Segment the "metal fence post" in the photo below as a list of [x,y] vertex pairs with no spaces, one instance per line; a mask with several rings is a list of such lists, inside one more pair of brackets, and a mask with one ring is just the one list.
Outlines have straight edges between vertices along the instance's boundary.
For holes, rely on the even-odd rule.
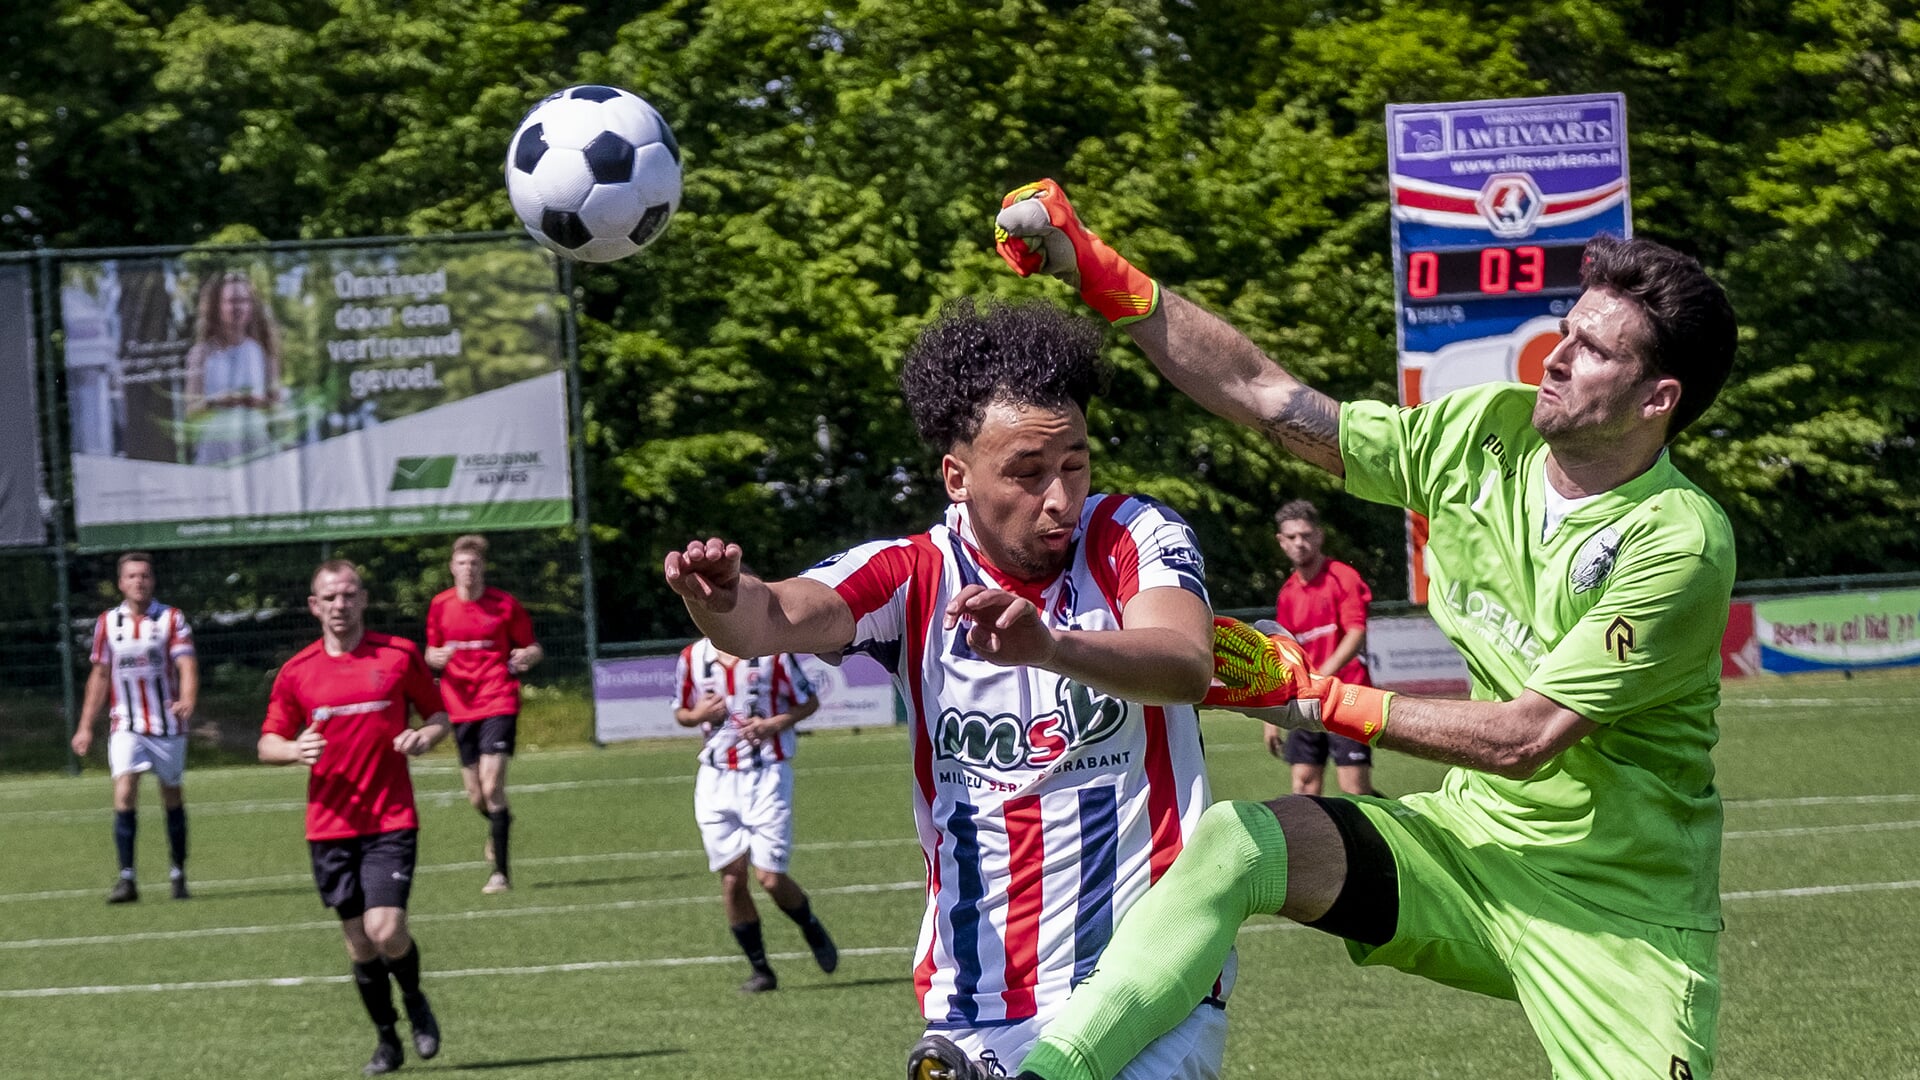
[[569,411],[572,430],[572,461],[575,516],[581,575],[583,629],[589,691],[588,706],[593,738],[597,746],[597,712],[592,695],[593,675],[599,652],[597,602],[592,557],[591,524],[585,446],[585,431],[572,266],[570,260],[558,259],[558,270],[564,302],[562,309],[563,346],[566,359]]

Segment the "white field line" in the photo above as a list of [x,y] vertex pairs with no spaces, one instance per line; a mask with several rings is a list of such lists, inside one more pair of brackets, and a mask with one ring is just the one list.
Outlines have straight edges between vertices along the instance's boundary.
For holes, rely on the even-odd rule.
[[[314,975],[166,983],[85,985],[0,990],[0,1000],[13,999],[239,989],[299,987],[348,982],[348,975]],[[525,966],[477,968],[430,972],[433,979],[476,977],[510,977],[598,971],[733,964],[740,960],[737,954],[591,961]],[[1723,902],[1813,897],[1920,889],[1920,880],[1832,885],[1722,893]],[[886,956],[909,955],[915,950],[905,945],[840,949],[841,956]],[[1299,931],[1307,928],[1284,920],[1243,925],[1238,935]],[[811,954],[790,952],[773,954],[771,958],[787,961],[808,959]],[[903,886],[920,887],[918,882],[863,887],[875,891]],[[300,923],[277,928],[289,930],[302,928]]]
[[1730,840],[1863,833],[1920,829],[1920,820],[1899,820],[1873,823],[1788,827],[1759,830],[1729,831],[1723,834],[1723,839]]
[[[251,925],[70,937],[0,941],[0,951],[81,946],[115,945],[135,942],[181,940],[268,934],[283,931],[320,929],[339,925],[337,918],[266,925]],[[696,896],[645,898],[592,903],[528,906],[469,910],[449,913],[409,915],[409,922],[423,924],[635,910],[698,904],[718,904],[717,894],[709,893]],[[847,895],[922,890],[925,882],[917,879],[910,881],[860,884],[810,889],[812,895]]]
[[[1920,819],[1882,822],[1727,831],[1723,839],[1735,840],[1909,830],[1920,828]],[[668,849],[525,858],[515,860],[519,867],[577,865],[606,862],[647,861],[704,856],[703,849]],[[1920,795],[1826,796],[1784,799],[1729,800],[1729,804],[1743,807],[1825,805],[1866,805],[1890,803],[1920,803]],[[193,880],[194,889],[210,893],[270,885],[296,884],[310,880],[309,874],[292,873],[245,878]],[[78,899],[100,892],[96,886],[0,894],[0,904]],[[912,845],[918,842],[912,837],[883,839],[800,843],[794,850],[829,851]],[[473,872],[488,869],[490,865],[479,860],[419,865],[416,873]],[[161,878],[142,883],[158,889]]]
[[[704,857],[704,849],[663,849],[637,851],[596,853],[513,859],[514,867],[579,865],[609,862],[644,861]],[[246,878],[191,880],[194,891],[215,894],[231,889],[308,882],[312,881],[311,873],[289,873]],[[793,846],[798,851],[828,851],[865,849],[881,847],[917,845],[915,837],[801,843]],[[85,898],[101,892],[96,886],[20,893],[0,894],[0,903],[28,902]],[[416,866],[416,873],[471,872],[491,869],[491,864],[476,860]],[[165,883],[165,879],[153,878],[140,884],[156,889]]]
[[1920,794],[1886,794],[1874,795],[1814,796],[1757,798],[1730,798],[1725,800],[1725,805],[1730,808],[1746,809],[1841,805],[1875,805],[1920,803]]
[[[690,773],[648,777],[613,777],[593,779],[510,784],[509,793],[513,796],[606,787],[692,785],[696,775]],[[202,814],[219,816],[259,812],[304,811],[307,805],[306,799],[194,801],[189,794],[187,801],[189,817]],[[100,807],[39,810],[0,811],[0,823],[33,821],[40,822],[84,821],[107,818],[111,813],[103,788],[103,801]],[[464,790],[415,790],[416,804],[439,806],[459,804],[468,801]],[[866,772],[897,769],[896,764],[832,766],[796,770],[796,777]]]
[[[673,751],[672,742],[617,743],[611,746],[529,751],[517,758],[521,768],[532,768],[548,762],[587,757],[616,755],[638,761],[647,759],[658,753]],[[89,770],[85,776],[50,775],[8,780],[0,784],[0,800],[35,797],[49,790],[71,790],[77,785],[96,783],[105,786],[104,765],[97,760],[89,762]],[[188,777],[198,785],[259,778],[260,767],[249,763],[191,769]],[[458,776],[460,769],[449,749],[444,758],[436,755],[427,762],[414,761],[411,769],[416,777],[438,775]],[[904,738],[905,727],[891,727],[887,730],[865,728],[861,738],[885,739],[891,735]],[[686,761],[694,759],[694,738],[684,740]],[[651,753],[628,755],[623,749],[639,749],[643,746]]]

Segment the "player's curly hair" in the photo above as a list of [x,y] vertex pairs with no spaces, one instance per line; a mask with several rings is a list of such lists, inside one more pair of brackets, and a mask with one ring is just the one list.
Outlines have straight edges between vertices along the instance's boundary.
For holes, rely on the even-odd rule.
[[942,454],[978,436],[987,406],[993,401],[1059,410],[1072,403],[1084,413],[1093,395],[1104,389],[1109,370],[1101,353],[1102,331],[1095,322],[1069,315],[1045,301],[1014,302],[962,299],[948,302],[907,351],[900,384],[919,435]]

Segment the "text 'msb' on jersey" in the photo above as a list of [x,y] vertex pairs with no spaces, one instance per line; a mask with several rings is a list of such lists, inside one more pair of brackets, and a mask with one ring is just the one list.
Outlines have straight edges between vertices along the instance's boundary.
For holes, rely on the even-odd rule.
[[181,610],[153,600],[140,612],[130,612],[124,603],[102,614],[97,618],[89,660],[106,668],[109,679],[111,730],[154,736],[178,736],[185,731],[169,707],[179,698],[174,666],[177,659],[195,655],[191,630]]
[[1203,565],[1192,532],[1178,516],[1149,500],[1093,494],[1082,511],[1068,568],[1043,586],[1015,582],[994,571],[978,550],[964,506],[950,506],[945,522],[920,535],[859,546],[805,572],[831,587],[848,603],[857,625],[850,651],[866,652],[891,670],[910,712],[917,828],[927,863],[928,900],[917,950],[916,991],[925,1017],[932,1026],[970,1027],[1032,1017],[1062,1005],[1071,987],[1090,972],[1119,918],[1169,866],[1210,799],[1195,710],[1190,706],[1150,707],[1109,697],[1044,669],[1000,666],[977,657],[965,642],[965,626],[943,631],[944,606],[966,585],[978,583],[1020,593],[1035,603],[1049,627],[1059,630],[1119,630],[1127,602],[1150,588],[1181,588],[1206,599]]
[[444,710],[438,689],[417,647],[409,640],[368,631],[349,653],[331,657],[321,641],[308,646],[283,665],[273,684],[263,731],[294,740],[308,725],[316,725],[327,742],[309,776],[306,833],[308,840],[338,840],[418,827],[407,756],[393,747],[393,739],[408,728],[408,706],[427,718]]

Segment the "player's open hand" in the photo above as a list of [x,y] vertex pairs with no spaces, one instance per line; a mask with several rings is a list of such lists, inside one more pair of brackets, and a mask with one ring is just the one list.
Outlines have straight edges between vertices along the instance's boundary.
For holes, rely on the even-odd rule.
[[684,550],[670,552],[665,556],[664,571],[667,584],[690,606],[718,614],[731,611],[737,602],[741,572],[742,550],[739,545],[712,538],[705,541],[691,541]]
[[1003,666],[1044,666],[1054,658],[1058,643],[1033,603],[1007,591],[971,583],[954,596],[944,611],[944,625],[947,630],[967,622],[967,643],[981,658]]
[[294,743],[299,763],[311,767],[317,763],[326,745],[326,740],[316,725],[310,725],[299,734]]

